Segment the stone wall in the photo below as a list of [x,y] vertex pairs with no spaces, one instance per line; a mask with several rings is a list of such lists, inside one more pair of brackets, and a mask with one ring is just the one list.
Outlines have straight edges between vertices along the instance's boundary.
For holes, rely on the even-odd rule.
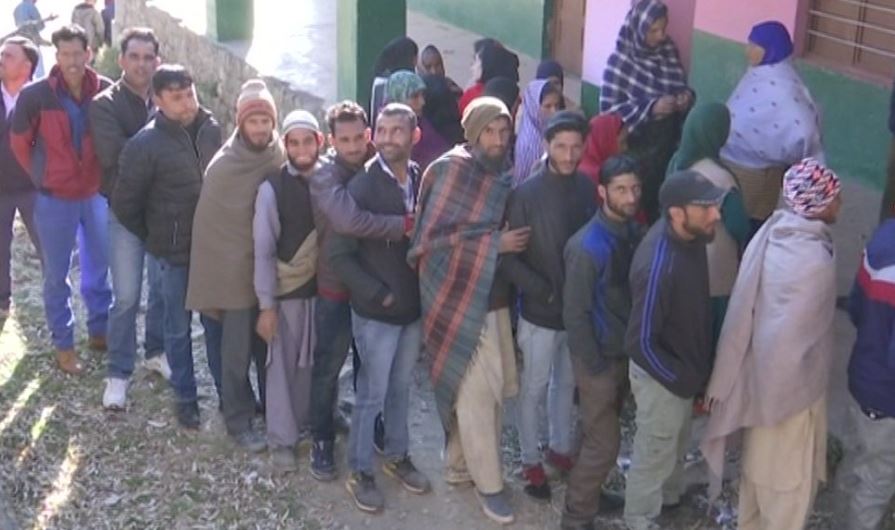
[[[149,26],[156,32],[161,44],[160,54],[164,62],[181,64],[188,68],[195,79],[202,104],[208,107],[227,130],[231,131],[235,124],[235,104],[241,84],[249,78],[259,77],[257,70],[224,46],[206,37],[195,33],[183,25],[181,20],[158,8],[147,4],[147,0],[117,0],[116,5],[115,31],[119,33],[122,29],[132,26]],[[285,82],[275,78],[263,77],[276,101],[281,119],[290,111],[296,109],[305,109],[322,118],[324,101],[320,97],[295,89]]]

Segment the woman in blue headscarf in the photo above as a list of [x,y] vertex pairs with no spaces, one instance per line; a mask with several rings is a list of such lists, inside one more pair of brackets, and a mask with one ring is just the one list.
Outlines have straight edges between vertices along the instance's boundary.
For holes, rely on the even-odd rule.
[[749,36],[746,51],[749,68],[728,101],[731,117],[731,132],[727,143],[721,153],[725,166],[732,170],[740,185],[746,209],[752,221],[753,234],[777,207],[784,170],[805,158],[824,159],[821,137],[821,119],[813,98],[792,63],[793,44],[787,28],[779,22],[771,21],[755,25]]

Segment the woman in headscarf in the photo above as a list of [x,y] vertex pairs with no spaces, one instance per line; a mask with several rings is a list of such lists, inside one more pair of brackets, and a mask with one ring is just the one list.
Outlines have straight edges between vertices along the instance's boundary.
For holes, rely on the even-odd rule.
[[772,21],[759,24],[752,29],[746,49],[749,68],[728,101],[732,120],[730,136],[721,153],[722,158],[735,175],[741,187],[746,208],[752,221],[753,234],[776,208],[779,199],[783,174],[788,167],[809,156],[824,161],[820,115],[811,95],[792,63],[793,44],[788,31],[782,23]]
[[513,165],[513,187],[517,186],[526,180],[532,172],[533,168],[544,153],[543,134],[544,128],[548,120],[558,111],[564,109],[562,93],[558,86],[546,80],[536,80],[530,82],[523,97],[521,118],[519,126],[519,132],[515,142]]
[[398,71],[414,71],[417,63],[418,47],[416,43],[408,37],[397,37],[388,43],[377,58],[374,68],[374,78],[372,86],[369,110],[370,126],[374,125],[379,111],[385,103],[387,82],[390,75]]
[[583,154],[578,170],[589,177],[596,187],[600,183],[599,176],[603,163],[611,157],[624,152],[627,148],[628,131],[620,115],[613,113],[596,115],[589,121],[589,133],[586,140]]
[[640,0],[631,8],[619,33],[615,50],[610,57],[603,78],[600,100],[600,113],[619,113],[630,132],[629,140],[630,154],[640,162],[643,187],[642,204],[650,221],[656,220],[659,212],[658,191],[664,179],[665,171],[680,138],[680,127],[695,98],[694,92],[687,85],[686,74],[680,61],[678,51],[673,41],[667,36],[668,12],[667,6],[659,0]]
[[556,60],[550,59],[545,59],[540,62],[536,71],[536,79],[544,79],[552,82],[556,84],[562,89],[564,86],[564,72],[562,67]]
[[519,82],[519,59],[516,54],[508,50],[499,42],[491,40],[484,43],[480,51],[476,51],[476,60],[473,64],[475,83],[465,91],[459,102],[459,110],[461,114],[472,100],[483,95],[485,85],[492,79],[496,77],[506,77]]
[[[437,95],[431,103],[426,96],[428,91],[426,82],[415,73],[407,71],[398,71],[389,77],[387,87],[387,98],[386,103],[403,103],[409,106],[417,116],[421,134],[420,140],[413,148],[411,157],[423,170],[434,160],[454,145],[439,132],[426,114],[427,106],[431,112],[434,105],[444,105],[445,101],[453,106],[453,110],[456,114],[456,104],[451,95],[444,78],[437,76],[427,76],[432,83],[441,82],[440,88],[446,92],[446,97],[442,96],[439,103]],[[459,129],[459,117],[457,117],[457,126]],[[451,133],[456,135],[456,130]]]
[[739,267],[740,258],[750,231],[749,219],[734,175],[720,161],[720,152],[730,132],[730,113],[724,104],[715,102],[696,106],[688,115],[684,124],[680,146],[670,162],[667,175],[687,169],[695,170],[710,180],[714,185],[727,191],[721,206],[722,222],[717,225],[714,240],[706,246],[709,271],[709,280],[713,314],[713,345],[717,342]]
[[443,76],[427,75],[422,77],[425,84],[425,103],[420,121],[420,126],[422,134],[421,139],[414,148],[412,157],[425,170],[429,164],[454,146],[464,142],[464,134],[457,105],[457,99],[447,79]]

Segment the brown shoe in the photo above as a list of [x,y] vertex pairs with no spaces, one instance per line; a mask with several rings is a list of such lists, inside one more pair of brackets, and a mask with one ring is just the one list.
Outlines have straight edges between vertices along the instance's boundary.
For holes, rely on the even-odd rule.
[[91,350],[100,351],[102,352],[107,351],[107,344],[106,337],[102,336],[91,336],[88,341],[88,346]]
[[76,352],[72,348],[67,350],[57,350],[56,359],[58,365],[61,370],[72,375],[80,375],[84,369],[83,365]]

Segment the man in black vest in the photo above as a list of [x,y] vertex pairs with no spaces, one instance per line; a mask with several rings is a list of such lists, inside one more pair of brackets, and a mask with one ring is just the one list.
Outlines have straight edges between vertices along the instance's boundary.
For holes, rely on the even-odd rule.
[[319,168],[318,157],[324,141],[317,119],[307,111],[297,110],[286,116],[283,126],[283,138],[288,159],[279,172],[273,175],[260,185],[256,199],[253,226],[254,250],[254,285],[260,308],[256,331],[268,343],[268,359],[266,371],[266,419],[268,443],[277,468],[288,471],[296,469],[295,445],[299,440],[301,429],[307,425],[310,402],[311,362],[314,345],[314,314],[317,290],[316,280],[317,240],[309,187],[310,175]]

